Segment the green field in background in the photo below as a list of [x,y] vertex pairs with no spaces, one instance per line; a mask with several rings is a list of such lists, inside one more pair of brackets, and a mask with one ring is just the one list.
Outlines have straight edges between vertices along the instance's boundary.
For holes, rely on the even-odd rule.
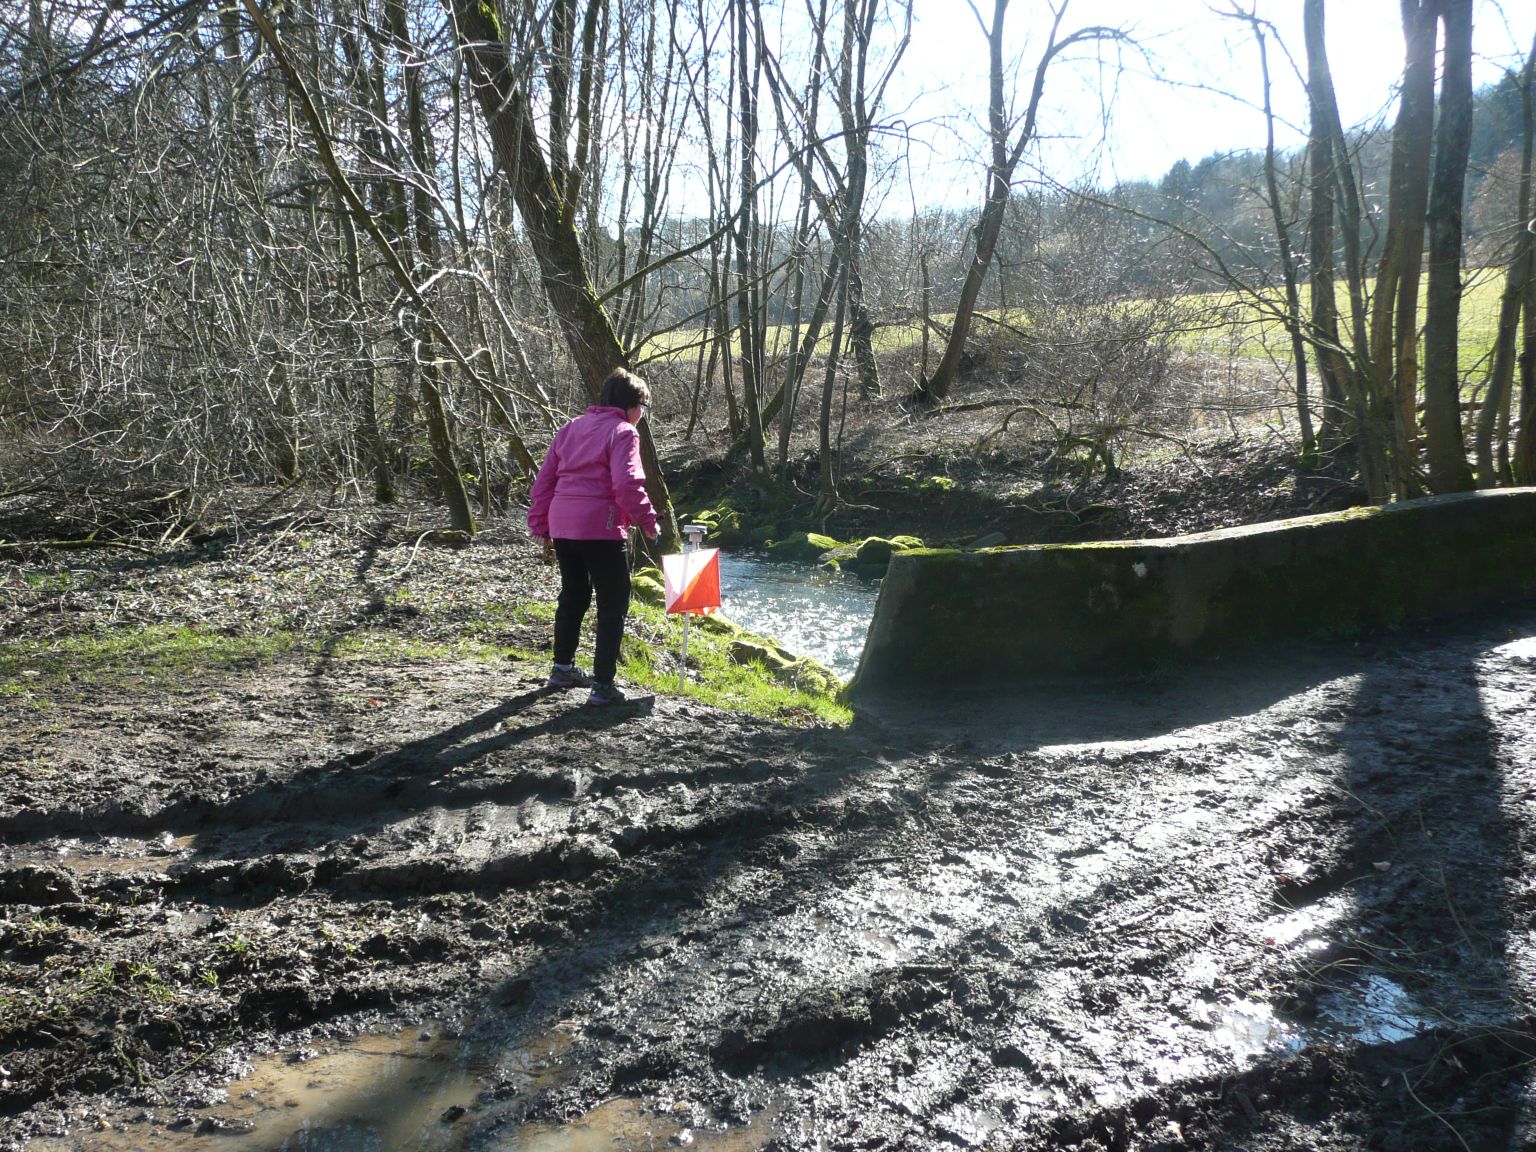
[[[1279,318],[1284,293],[1278,288],[1264,299],[1231,291],[1177,296],[1155,304],[1167,313],[1179,347],[1189,352],[1216,355],[1226,359],[1288,363],[1291,353],[1290,341]],[[1503,280],[1503,269],[1478,269],[1465,274],[1466,287],[1461,302],[1459,363],[1469,385],[1481,384],[1496,333]],[[701,329],[681,329],[655,337],[641,348],[638,361],[695,360],[699,355]],[[878,326],[874,341],[877,354],[894,355],[907,352],[916,360],[923,339],[919,321]],[[1006,313],[980,312],[972,330],[973,338],[985,334],[990,325],[1001,323],[1026,332],[1031,326],[1029,313],[1019,309]],[[792,330],[787,326],[772,326],[766,331],[770,359],[787,357]],[[930,366],[942,352],[942,338],[937,331],[930,336]],[[1348,285],[1340,281],[1335,292],[1341,308],[1348,308]],[[830,347],[830,324],[817,344],[819,354]],[[946,328],[953,322],[953,314],[937,314],[934,321]],[[1302,308],[1307,310],[1309,288],[1303,286]],[[1420,317],[1422,324],[1425,301],[1421,290]],[[1121,307],[1138,308],[1136,301],[1126,301]],[[733,356],[737,346],[733,335]]]

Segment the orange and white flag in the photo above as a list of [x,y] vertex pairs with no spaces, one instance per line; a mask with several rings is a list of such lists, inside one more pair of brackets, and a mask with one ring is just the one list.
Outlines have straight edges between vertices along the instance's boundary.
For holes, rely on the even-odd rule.
[[687,613],[707,615],[721,606],[719,567],[719,550],[712,548],[662,556],[665,591],[665,609],[668,614]]

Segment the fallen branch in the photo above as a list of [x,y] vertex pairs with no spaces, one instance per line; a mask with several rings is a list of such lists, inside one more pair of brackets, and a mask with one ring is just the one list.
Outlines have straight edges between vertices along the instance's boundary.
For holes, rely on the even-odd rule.
[[0,540],[0,551],[9,550],[17,551],[34,548],[56,550],[77,551],[98,548],[116,548],[130,551],[147,556],[157,555],[155,550],[117,540],[99,540],[89,537],[76,539],[9,541]]

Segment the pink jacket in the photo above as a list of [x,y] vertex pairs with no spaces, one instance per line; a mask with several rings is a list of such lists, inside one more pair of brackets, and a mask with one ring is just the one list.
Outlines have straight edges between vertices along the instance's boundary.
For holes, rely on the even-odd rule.
[[532,535],[568,539],[625,539],[628,526],[637,524],[649,538],[658,532],[657,517],[646,491],[637,429],[626,420],[623,408],[591,405],[584,414],[568,422],[556,433],[532,487],[528,523]]

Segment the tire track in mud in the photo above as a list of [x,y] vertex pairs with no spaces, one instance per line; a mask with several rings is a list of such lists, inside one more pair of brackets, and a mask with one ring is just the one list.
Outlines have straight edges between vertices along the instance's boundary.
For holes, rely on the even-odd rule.
[[[1536,648],[1493,644],[1475,632],[1339,657],[1277,677],[1261,666],[1177,692],[1083,691],[1070,697],[941,702],[866,716],[851,732],[789,732],[666,699],[605,721],[584,714],[575,698],[524,692],[487,708],[488,682],[445,669],[439,708],[380,718],[372,728],[306,734],[297,720],[266,747],[135,785],[134,807],[115,805],[102,781],[93,807],[72,793],[4,814],[0,897],[56,922],[29,944],[24,917],[6,921],[0,953],[19,972],[38,951],[118,966],[125,993],[145,989],[133,966],[152,965],[181,1000],[163,1015],[116,1015],[131,1059],[158,1077],[154,1027],[319,1029],[337,1017],[452,1003],[475,1042],[508,1045],[559,1020],[574,1035],[567,1076],[528,1100],[495,1073],[484,1108],[464,1120],[472,1144],[528,1117],[576,1116],[614,1093],[689,1098],[718,1123],[772,1111],[781,1149],[833,1148],[1311,1146],[1445,1147],[1444,1116],[1486,1147],[1514,1130],[1513,1069],[1529,1059],[1533,869],[1536,804]],[[1386,1030],[1349,1021],[1371,981],[1393,979],[1406,991]],[[0,1061],[58,1087],[68,1074],[17,1048]],[[1469,919],[1444,931],[1412,909],[1438,902]],[[1509,908],[1466,893],[1497,876],[1509,885]],[[79,1088],[105,1087],[111,1071],[85,1066]],[[1406,1072],[1427,1110],[1395,1087]],[[1456,1066],[1482,1087],[1458,1095]]]
[[[1373,775],[1353,769],[1345,738],[1353,713],[1335,701],[1360,687],[1353,671],[1271,705],[1255,717],[1138,743],[1050,747],[985,760],[949,752],[893,765],[907,798],[898,851],[816,871],[824,883],[798,886],[795,905],[773,899],[775,875],[750,874],[711,893],[721,925],[689,932],[661,966],[635,974],[620,963],[591,977],[601,990],[583,1006],[604,1045],[643,1051],[617,1067],[612,1084],[657,1089],[680,1078],[798,1078],[803,1144],[830,1137],[833,1146],[918,1146],[914,1143],[1109,1141],[1113,1146],[1236,1129],[1327,1128],[1332,1084],[1372,1064],[1429,1070],[1449,1051],[1499,1077],[1527,1057],[1515,1039],[1529,1027],[1507,1002],[1468,1016],[1397,1016],[1397,1032],[1378,1033],[1341,1019],[1317,1026],[1317,985],[1344,984],[1381,955],[1357,941],[1356,886],[1392,887],[1404,814],[1373,809],[1355,794]],[[1435,1147],[1432,1110],[1385,1127],[1412,1146]],[[675,1036],[718,1037],[707,1065]],[[608,1022],[614,1015],[650,1022],[642,1033]],[[909,1083],[923,1069],[917,1096],[890,1087]],[[1276,1006],[1304,1012],[1296,1022],[1277,1017]],[[1367,903],[1391,906],[1399,897],[1387,891]]]

